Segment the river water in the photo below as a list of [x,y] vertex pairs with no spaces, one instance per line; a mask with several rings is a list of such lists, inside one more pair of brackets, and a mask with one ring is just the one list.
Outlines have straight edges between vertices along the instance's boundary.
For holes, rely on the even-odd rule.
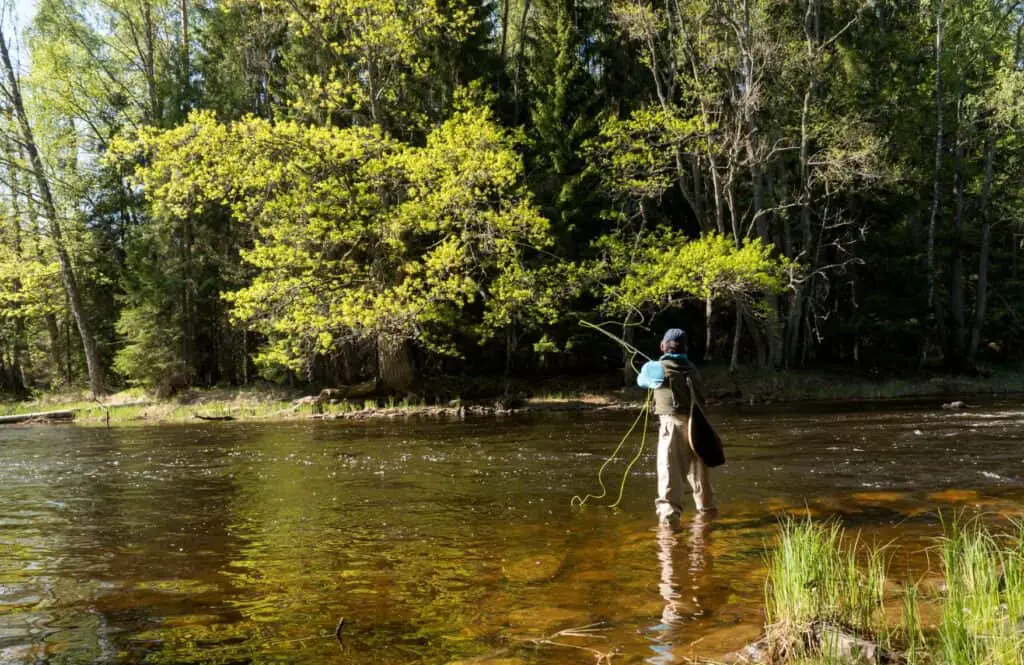
[[[105,429],[68,426],[0,429],[0,662],[7,663],[545,663],[594,663],[599,654],[615,652],[614,663],[673,663],[687,656],[718,656],[756,637],[763,622],[763,558],[783,514],[836,515],[866,540],[899,541],[892,554],[895,575],[926,573],[929,548],[941,531],[939,512],[1019,516],[1024,498],[1024,402],[1001,401],[954,413],[930,404],[896,403],[720,409],[712,414],[725,440],[729,462],[713,476],[723,510],[711,521],[685,516],[679,530],[657,529],[653,513],[654,428],[616,511],[592,502],[582,510],[569,508],[573,495],[599,491],[596,471],[631,424],[634,414],[556,414],[461,422],[232,424]],[[610,495],[617,495],[624,462],[610,465],[605,476]],[[333,635],[342,616],[341,644]]]

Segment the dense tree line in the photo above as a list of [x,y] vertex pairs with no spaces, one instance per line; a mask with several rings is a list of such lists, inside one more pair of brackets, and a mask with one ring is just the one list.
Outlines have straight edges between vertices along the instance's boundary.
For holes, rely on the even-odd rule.
[[0,35],[0,389],[14,393],[86,382],[97,393],[132,382],[168,391],[190,386],[268,379],[336,384],[377,378],[388,391],[408,391],[418,376],[457,371],[527,372],[609,368],[617,362],[598,359],[578,319],[604,322],[630,340],[657,322],[682,323],[702,357],[777,368],[836,363],[886,367],[942,366],[958,373],[1020,358],[1023,348],[1020,214],[1024,211],[1024,2],[1003,0],[432,0],[417,3],[367,0],[42,0],[17,52],[8,21]]

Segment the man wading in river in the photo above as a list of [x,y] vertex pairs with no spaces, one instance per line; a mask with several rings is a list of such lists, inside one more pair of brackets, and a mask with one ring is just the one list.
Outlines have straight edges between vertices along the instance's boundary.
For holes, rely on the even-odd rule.
[[716,504],[708,467],[690,445],[688,430],[691,408],[691,385],[693,392],[692,397],[702,410],[704,406],[704,393],[699,372],[687,357],[688,347],[685,331],[677,328],[666,330],[660,345],[661,357],[658,362],[664,370],[664,378],[659,387],[653,389],[654,414],[659,416],[660,423],[657,456],[658,496],[655,502],[659,520],[664,523],[676,523],[684,510],[684,474],[692,493],[696,509],[701,512],[715,511]]

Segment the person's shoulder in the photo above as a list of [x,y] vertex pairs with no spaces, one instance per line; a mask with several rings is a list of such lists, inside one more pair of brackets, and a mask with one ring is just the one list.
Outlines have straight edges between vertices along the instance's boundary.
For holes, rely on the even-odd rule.
[[687,357],[663,357],[658,360],[666,370],[675,373],[689,374],[698,372],[697,368]]
[[681,370],[689,375],[695,375],[698,377],[700,376],[700,372],[698,367],[688,358],[680,362]]

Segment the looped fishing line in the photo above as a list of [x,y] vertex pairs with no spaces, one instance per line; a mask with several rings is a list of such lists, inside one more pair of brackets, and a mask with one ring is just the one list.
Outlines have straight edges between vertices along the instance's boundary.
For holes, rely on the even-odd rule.
[[622,500],[626,482],[633,467],[642,455],[647,434],[650,411],[650,405],[652,392],[648,391],[645,403],[637,417],[609,458],[600,467],[598,475],[598,482],[603,492],[599,495],[588,494],[583,497],[573,496],[570,503],[571,507],[581,507],[591,499],[604,499],[607,495],[607,489],[603,480],[603,473],[606,468],[615,458],[642,418],[644,422],[640,445],[636,453],[627,466],[624,472],[616,501],[607,507],[616,508]]
[[[625,435],[621,440],[611,455],[601,466],[598,473],[598,482],[602,490],[600,495],[587,494],[583,497],[573,496],[570,502],[571,507],[581,507],[591,499],[604,499],[607,495],[607,489],[603,480],[603,474],[607,466],[616,458],[626,441],[631,435],[642,418],[644,422],[640,445],[635,455],[627,465],[623,475],[616,501],[607,507],[612,508],[617,507],[623,498],[625,484],[634,465],[641,457],[643,452],[647,434],[652,392],[648,391],[645,403],[637,417]],[[624,339],[606,330],[602,326],[580,320],[579,325],[597,331],[613,340],[630,354],[629,363],[635,372],[640,374],[635,362],[636,357],[640,356],[649,361],[653,360]]]

